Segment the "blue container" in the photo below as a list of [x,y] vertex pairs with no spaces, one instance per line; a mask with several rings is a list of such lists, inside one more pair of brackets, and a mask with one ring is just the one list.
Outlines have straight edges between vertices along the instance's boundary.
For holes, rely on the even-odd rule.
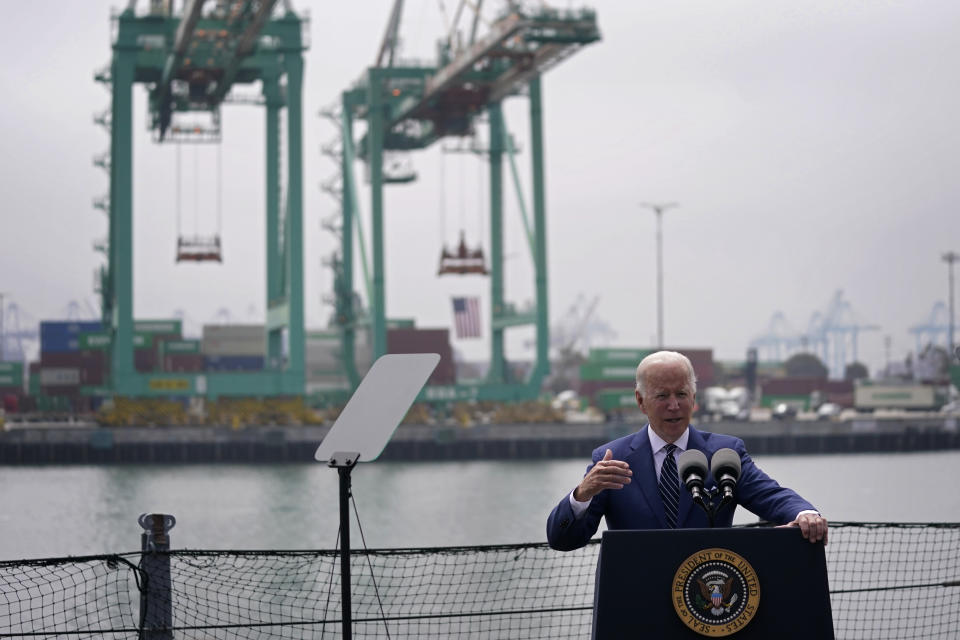
[[81,333],[102,331],[102,325],[101,321],[41,321],[40,326],[41,352],[66,352],[79,350],[79,337]]
[[208,371],[261,371],[264,367],[264,356],[205,356],[205,369]]

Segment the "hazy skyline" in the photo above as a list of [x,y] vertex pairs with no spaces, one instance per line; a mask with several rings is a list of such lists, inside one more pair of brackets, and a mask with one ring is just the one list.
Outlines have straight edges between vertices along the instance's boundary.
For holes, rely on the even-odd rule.
[[[665,343],[677,347],[712,347],[719,359],[738,359],[779,310],[798,331],[841,289],[861,322],[882,327],[860,335],[860,357],[873,371],[885,361],[884,336],[891,336],[890,356],[898,361],[916,346],[908,328],[924,321],[937,301],[947,301],[946,250],[960,250],[955,150],[960,139],[955,114],[959,112],[960,6],[949,2],[624,2],[601,0],[583,4],[596,9],[603,38],[547,72],[543,79],[550,322],[558,324],[578,297],[599,299],[595,315],[617,332],[611,346],[651,346],[656,336],[655,223],[641,202],[678,202],[664,217]],[[107,133],[91,119],[109,105],[109,92],[92,78],[110,59],[110,7],[126,5],[115,0],[75,3],[46,0],[8,6],[2,32],[3,223],[0,227],[0,291],[35,320],[57,319],[71,300],[94,304],[93,272],[104,260],[91,246],[107,234],[106,216],[90,204],[109,189],[107,175],[91,162],[110,145]],[[142,318],[170,317],[177,308],[202,324],[226,307],[238,322],[262,322],[264,306],[264,110],[248,106],[225,106],[220,167],[215,146],[181,148],[182,192],[177,203],[175,146],[152,144],[145,122],[146,91],[134,90],[135,316]],[[442,242],[452,245],[463,228],[469,241],[489,250],[486,170],[474,156],[441,154],[436,147],[412,155],[420,179],[413,184],[387,187],[385,208],[387,316],[414,317],[421,327],[452,327],[451,296],[479,294],[484,315],[489,313],[489,281],[484,278],[439,278],[435,275]],[[332,278],[321,262],[338,244],[319,224],[339,209],[317,186],[337,169],[318,149],[337,133],[317,112],[334,101],[374,59],[392,2],[330,3],[293,1],[294,9],[310,11],[310,49],[305,53],[304,148],[304,226],[306,322],[311,329],[327,323]],[[532,269],[508,172],[506,181],[506,297],[520,307],[533,298]],[[401,29],[404,56],[432,60],[442,20],[436,0],[407,0]],[[178,214],[184,233],[215,231],[219,208],[225,260],[223,266],[174,264]],[[518,141],[526,201],[530,203],[527,99],[518,96],[504,103],[508,125]],[[532,358],[526,329],[508,332],[509,359]],[[489,350],[486,339],[452,343],[470,359],[484,358]],[[367,188],[360,211],[369,216]],[[217,173],[224,195],[217,206]]]

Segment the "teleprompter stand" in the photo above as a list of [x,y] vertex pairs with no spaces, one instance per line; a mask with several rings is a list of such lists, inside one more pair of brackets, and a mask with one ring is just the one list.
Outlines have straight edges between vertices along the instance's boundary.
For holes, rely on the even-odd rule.
[[358,461],[371,462],[378,457],[440,359],[438,354],[386,354],[375,362],[316,451],[315,459],[337,469],[339,477],[339,502],[341,541],[341,599],[342,637],[347,640],[352,637],[352,606],[351,599],[349,499],[351,492],[351,472]]

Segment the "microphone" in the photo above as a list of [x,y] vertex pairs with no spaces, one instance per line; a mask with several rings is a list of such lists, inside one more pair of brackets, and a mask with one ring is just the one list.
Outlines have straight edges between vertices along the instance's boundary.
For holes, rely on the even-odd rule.
[[735,488],[741,473],[741,463],[739,454],[731,448],[722,448],[715,452],[711,460],[711,471],[722,495],[721,506],[733,500]]
[[706,456],[700,450],[690,449],[680,455],[678,461],[678,469],[680,477],[686,488],[691,494],[693,501],[705,509],[707,508],[703,498],[704,484],[708,474],[708,465]]

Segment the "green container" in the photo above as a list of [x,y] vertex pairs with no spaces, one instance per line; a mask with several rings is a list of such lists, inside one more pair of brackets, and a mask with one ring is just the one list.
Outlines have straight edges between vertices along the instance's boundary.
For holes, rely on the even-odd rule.
[[197,354],[201,353],[201,344],[200,340],[169,340],[160,343],[160,347],[164,355],[181,354]]
[[105,350],[110,348],[111,342],[111,335],[107,332],[89,332],[79,334],[79,350]]
[[37,397],[37,406],[40,411],[49,412],[53,412],[68,411],[70,408],[70,402],[69,398],[62,396],[52,396],[42,395]]
[[635,348],[593,348],[589,350],[588,360],[592,362],[609,362],[611,361],[621,363],[625,362],[632,363],[635,368],[643,358],[655,351],[651,349]]
[[584,381],[621,381],[630,382],[635,380],[636,370],[636,363],[632,364],[622,361],[617,362],[586,362],[580,366],[580,379]]
[[628,389],[605,389],[597,392],[595,396],[595,403],[597,407],[603,410],[630,409],[638,409],[638,406],[633,388]]
[[2,361],[0,364],[0,375],[5,375],[7,374],[17,376],[22,378],[23,370],[23,363],[16,361]]
[[802,410],[810,410],[810,394],[796,394],[766,395],[762,396],[761,406],[767,408],[774,408],[777,404],[786,403],[794,407],[798,407]]
[[182,335],[182,321],[178,319],[170,320],[138,320],[134,322],[134,331],[139,333],[150,334]]
[[[111,347],[112,339],[111,335],[106,332],[91,332],[79,334],[79,346],[80,350],[106,350]],[[154,333],[136,331],[133,337],[133,346],[136,348],[147,348],[152,346],[153,342]]]
[[96,386],[84,385],[79,388],[80,395],[84,396],[103,397],[107,397],[112,396],[114,392],[110,388],[101,386]]
[[21,387],[23,382],[22,375],[17,375],[5,373],[0,373],[0,387]]
[[33,396],[37,396],[41,394],[40,376],[37,372],[36,374],[30,374],[28,381],[28,394]]

